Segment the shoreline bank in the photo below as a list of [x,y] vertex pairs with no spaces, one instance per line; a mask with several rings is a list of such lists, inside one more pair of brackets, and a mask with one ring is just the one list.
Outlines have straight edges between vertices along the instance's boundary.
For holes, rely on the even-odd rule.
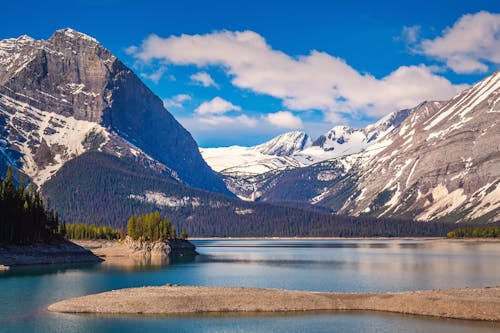
[[70,241],[64,240],[52,243],[39,243],[28,245],[0,245],[0,267],[0,271],[5,271],[14,266],[20,266],[46,264],[58,264],[81,263],[96,263],[103,260],[89,250]]
[[474,288],[377,293],[344,293],[322,292],[294,291],[275,289],[224,287],[162,286],[123,289],[64,300],[50,305],[47,310],[54,312],[117,315],[164,315],[198,313],[247,313],[280,312],[337,311],[377,311],[468,320],[500,321],[500,287]]

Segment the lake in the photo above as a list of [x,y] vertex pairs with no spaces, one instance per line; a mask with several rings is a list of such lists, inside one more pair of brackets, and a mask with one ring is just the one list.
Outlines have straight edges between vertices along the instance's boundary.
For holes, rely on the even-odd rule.
[[49,313],[45,309],[47,305],[66,298],[121,288],[171,283],[182,285],[267,287],[274,288],[321,291],[356,292],[398,291],[439,288],[496,286],[500,284],[500,242],[404,240],[193,240],[200,255],[193,259],[186,259],[161,266],[142,265],[121,267],[104,264],[74,265],[58,265],[14,268],[6,272],[0,272],[0,332],[147,332],[151,331],[172,332],[411,332],[499,332],[500,324],[441,319],[370,312],[337,312],[289,315],[281,314],[248,316],[240,315],[214,315],[158,317],[114,317]]

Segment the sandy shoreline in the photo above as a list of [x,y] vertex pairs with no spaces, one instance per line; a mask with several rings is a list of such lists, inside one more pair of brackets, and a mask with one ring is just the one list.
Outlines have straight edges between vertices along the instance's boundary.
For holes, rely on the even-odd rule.
[[500,321],[500,287],[486,288],[472,288],[402,292],[374,293],[343,293],[292,291],[273,289],[214,287],[167,286],[124,289],[69,299],[48,306],[48,311],[70,313],[115,314],[137,314],[160,315],[198,313],[235,313],[276,312],[337,311],[341,310],[380,311],[407,314],[471,320]]

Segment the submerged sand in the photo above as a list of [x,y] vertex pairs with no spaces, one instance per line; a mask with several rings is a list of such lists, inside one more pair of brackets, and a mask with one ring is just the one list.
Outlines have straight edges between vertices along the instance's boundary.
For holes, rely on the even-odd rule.
[[271,312],[345,310],[381,311],[408,314],[472,320],[500,321],[500,287],[488,288],[472,288],[403,292],[375,293],[343,293],[292,291],[273,289],[179,286],[161,286],[124,289],[69,299],[50,305],[48,311],[70,313],[117,314],[140,314],[161,315],[218,312],[232,313],[237,312]]

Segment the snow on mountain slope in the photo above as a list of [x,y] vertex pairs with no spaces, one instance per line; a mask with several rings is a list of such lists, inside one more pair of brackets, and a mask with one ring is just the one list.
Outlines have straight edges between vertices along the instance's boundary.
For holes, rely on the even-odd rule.
[[[0,113],[4,116],[2,120],[6,122],[5,130],[11,133],[10,138],[10,149],[22,152],[22,162],[19,166],[24,172],[30,176],[37,185],[41,185],[68,160],[81,154],[90,148],[89,138],[98,136],[102,139],[95,148],[100,150],[109,140],[109,133],[100,125],[96,123],[64,116],[51,112],[40,110],[26,103],[22,103],[7,96],[0,94]],[[49,147],[54,147],[52,152]]]
[[341,209],[342,213],[355,215],[368,213],[379,216],[406,216],[425,221],[434,220],[452,221],[456,222],[474,220],[488,222],[500,220],[500,197],[499,193],[500,179],[500,72],[496,72],[453,98],[446,102],[424,104],[403,122],[397,135],[393,136],[391,144],[372,158],[368,164],[361,169],[360,178],[352,195]]
[[255,150],[261,153],[266,155],[283,156],[290,156],[297,152],[301,151],[306,148],[312,145],[312,141],[308,135],[304,132],[294,131],[296,132],[291,132],[280,135],[265,143],[254,147]]
[[[204,158],[211,167],[222,174],[229,189],[243,199],[252,200],[266,198],[266,192],[272,191],[277,186],[285,186],[281,183],[268,181],[281,171],[306,167],[324,161],[341,158],[340,162],[345,170],[349,170],[358,158],[342,158],[364,153],[363,157],[359,161],[369,160],[369,158],[391,144],[391,138],[399,127],[402,121],[416,110],[419,106],[415,108],[397,111],[390,114],[363,129],[353,129],[346,126],[336,126],[311,144],[309,136],[302,132],[292,132],[281,135],[263,144],[252,147],[243,147],[237,146],[218,148],[204,148],[200,150]],[[317,197],[313,203],[320,202]],[[310,201],[309,197],[304,201]]]
[[353,129],[346,126],[336,126],[312,143],[310,137],[303,132],[292,132],[283,134],[263,144],[251,147],[236,146],[217,148],[205,148],[199,149],[203,157],[214,170],[227,176],[238,177],[245,177],[263,174],[270,171],[301,167],[306,166],[326,160],[359,153],[372,148],[378,150],[380,145],[393,130],[398,127],[403,120],[417,108],[393,112],[377,122],[362,129]]
[[200,151],[206,162],[216,171],[225,174],[237,174],[245,176],[260,174],[273,170],[306,165],[293,158],[294,153],[298,152],[311,145],[311,140],[308,135],[303,132],[290,132],[281,135],[267,142],[257,146],[251,147],[246,147],[236,146],[217,148],[201,148]]

